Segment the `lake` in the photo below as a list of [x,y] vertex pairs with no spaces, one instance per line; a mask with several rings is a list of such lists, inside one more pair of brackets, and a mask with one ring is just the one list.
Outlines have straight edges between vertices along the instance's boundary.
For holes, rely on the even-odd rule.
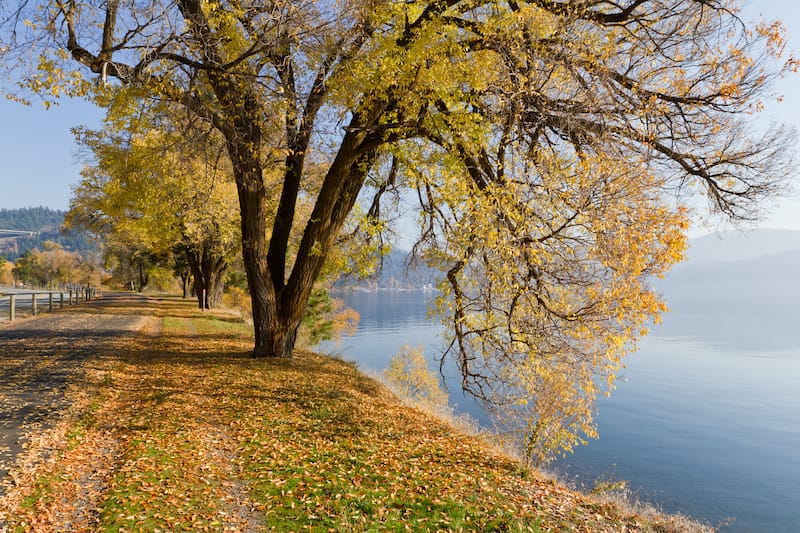
[[[739,295],[711,299],[697,297],[689,290],[669,300],[673,311],[641,341],[639,351],[627,358],[627,367],[610,398],[599,398],[597,420],[600,437],[552,466],[564,480],[590,488],[597,479],[625,480],[636,497],[669,512],[679,512],[716,525],[729,518],[733,521],[718,530],[728,532],[800,532],[800,338],[796,293],[785,291],[767,303],[742,299]],[[359,331],[336,347],[328,345],[324,349],[357,362],[362,369],[379,372],[402,344],[424,345],[430,357],[440,348],[439,324],[426,319],[427,294],[420,292],[351,292],[336,294],[361,315]],[[477,405],[459,391],[457,379],[449,380],[451,403],[485,423]]]

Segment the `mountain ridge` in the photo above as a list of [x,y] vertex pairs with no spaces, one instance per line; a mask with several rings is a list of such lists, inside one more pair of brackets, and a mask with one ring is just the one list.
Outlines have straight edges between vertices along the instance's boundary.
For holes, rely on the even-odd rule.
[[687,254],[688,259],[682,264],[694,264],[704,262],[728,262],[746,260],[768,255],[773,255],[793,250],[800,250],[800,231],[787,229],[764,228],[744,231],[740,230],[729,230],[707,234],[696,238],[690,239]]

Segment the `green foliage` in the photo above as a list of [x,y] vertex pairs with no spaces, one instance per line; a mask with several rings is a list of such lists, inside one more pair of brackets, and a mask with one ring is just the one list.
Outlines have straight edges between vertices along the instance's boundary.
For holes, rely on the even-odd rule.
[[334,323],[332,318],[332,314],[334,310],[334,303],[326,288],[319,287],[314,289],[311,293],[301,324],[304,329],[308,339],[308,344],[313,346],[323,341],[332,340],[334,333]]
[[37,265],[33,250],[28,250],[21,255],[16,261],[12,272],[15,278],[23,282],[30,283],[35,283],[39,281],[37,274]]
[[298,334],[298,345],[304,347],[313,347],[324,341],[339,341],[343,335],[353,334],[356,330],[359,318],[358,313],[351,309],[345,307],[341,300],[332,298],[326,287],[317,287],[312,291],[309,301],[302,319]]
[[401,396],[426,405],[436,407],[446,406],[448,401],[448,395],[441,387],[438,376],[429,369],[423,346],[413,347],[405,344],[391,359],[383,375],[392,388],[396,390]]
[[247,279],[245,273],[237,270],[230,270],[227,272],[225,286],[229,288],[235,287],[239,289],[246,290],[247,288]]

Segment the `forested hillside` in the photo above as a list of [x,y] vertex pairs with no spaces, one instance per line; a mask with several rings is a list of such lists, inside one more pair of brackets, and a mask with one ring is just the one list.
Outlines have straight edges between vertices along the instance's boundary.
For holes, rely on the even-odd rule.
[[65,212],[45,207],[29,207],[16,209],[0,209],[0,229],[31,231],[38,234],[30,237],[0,238],[0,254],[13,261],[27,250],[39,248],[44,241],[52,241],[58,243],[65,249],[70,251],[87,252],[96,249],[97,244],[84,233],[71,232],[67,234],[61,233],[61,227],[64,221]]

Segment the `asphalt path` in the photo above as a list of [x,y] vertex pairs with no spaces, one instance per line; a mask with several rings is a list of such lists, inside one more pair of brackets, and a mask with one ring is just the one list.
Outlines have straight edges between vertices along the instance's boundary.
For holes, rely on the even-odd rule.
[[61,312],[49,313],[22,320],[0,324],[0,494],[4,493],[8,470],[22,450],[25,441],[32,432],[48,427],[68,405],[64,392],[70,383],[79,383],[84,373],[84,366],[92,357],[121,350],[143,324],[146,318],[125,311],[142,305],[148,297],[129,293],[104,294],[101,298],[73,306]]

